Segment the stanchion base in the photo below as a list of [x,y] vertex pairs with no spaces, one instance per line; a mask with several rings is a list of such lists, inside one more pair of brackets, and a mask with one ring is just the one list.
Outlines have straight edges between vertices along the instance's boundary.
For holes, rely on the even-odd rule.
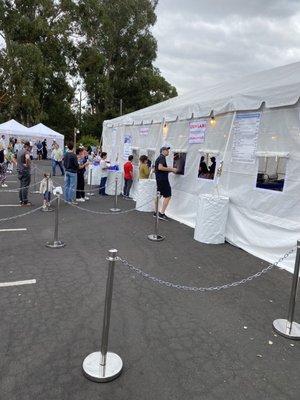
[[288,322],[286,319],[276,319],[278,320],[274,320],[273,325],[274,330],[279,334],[287,338],[296,340],[300,340],[300,324],[295,322],[293,322],[291,331],[287,330]]
[[53,208],[49,207],[45,208],[41,208],[41,211],[44,212],[52,212],[55,210]]
[[48,242],[44,245],[47,247],[52,248],[60,248],[65,247],[66,244],[63,242],[59,240],[59,241]]
[[122,210],[118,208],[111,208],[110,211],[113,212],[119,212]]
[[83,362],[82,366],[84,374],[86,378],[95,382],[106,382],[111,381],[115,379],[120,375],[122,371],[123,365],[122,359],[116,354],[108,351],[106,358],[106,365],[104,366],[100,365],[100,359],[101,355],[100,352],[93,352],[86,357]]
[[165,238],[165,236],[153,234],[149,234],[151,235],[148,235],[148,239],[152,241],[163,241]]

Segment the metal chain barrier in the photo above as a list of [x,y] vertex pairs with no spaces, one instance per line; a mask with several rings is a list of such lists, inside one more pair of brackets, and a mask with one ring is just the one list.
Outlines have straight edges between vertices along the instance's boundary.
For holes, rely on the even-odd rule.
[[169,282],[151,275],[145,272],[141,269],[131,264],[126,260],[119,257],[118,256],[118,260],[126,267],[130,270],[139,275],[154,282],[164,286],[179,290],[195,292],[203,292],[218,291],[223,290],[245,284],[251,281],[256,278],[258,278],[269,271],[274,267],[287,258],[295,251],[295,247],[287,252],[274,263],[269,265],[258,272],[246,278],[234,282],[221,285],[206,287],[197,287],[178,284],[171,282]]
[[137,208],[133,208],[126,210],[120,211],[117,213],[110,211],[104,212],[106,211],[100,211],[90,210],[83,207],[81,207],[75,204],[69,203],[66,200],[62,199],[65,203],[71,206],[80,210],[94,214],[101,215],[116,215],[125,214],[134,211],[138,210],[143,207],[151,203],[154,200],[149,201],[146,203]]
[[[4,218],[0,219],[0,223],[1,222],[12,220],[23,217],[24,216],[32,214],[39,210],[41,210],[43,206],[39,206],[41,207],[38,207],[34,209],[28,211],[28,212],[14,216]],[[52,199],[50,202],[50,205],[54,200],[56,199]]]

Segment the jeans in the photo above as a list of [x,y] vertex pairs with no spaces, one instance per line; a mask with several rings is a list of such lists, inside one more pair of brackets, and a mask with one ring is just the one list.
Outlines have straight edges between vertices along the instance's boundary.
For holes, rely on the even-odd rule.
[[67,202],[71,202],[75,200],[75,193],[77,182],[77,173],[66,171],[65,175],[64,186],[64,192],[65,199]]
[[25,205],[28,201],[28,186],[30,185],[31,177],[30,172],[28,169],[18,173],[18,179],[20,180],[20,184],[19,197],[21,203],[25,203]]
[[64,169],[62,165],[62,161],[57,161],[53,159],[51,160],[52,166],[52,176],[55,176],[56,174],[56,166],[58,165],[61,171],[62,177],[65,174]]
[[123,180],[125,181],[123,192],[123,195],[127,197],[129,197],[130,190],[132,185],[133,181],[132,179],[127,179]]
[[107,178],[108,177],[102,177],[100,183],[99,194],[101,195],[105,195],[105,189]]

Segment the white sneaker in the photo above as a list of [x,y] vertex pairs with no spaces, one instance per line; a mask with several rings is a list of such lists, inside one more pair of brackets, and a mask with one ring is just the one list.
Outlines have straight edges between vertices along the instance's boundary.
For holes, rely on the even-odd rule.
[[8,185],[4,183],[5,184],[0,185],[3,187],[8,187]]
[[43,204],[42,208],[45,209],[47,208],[46,204]]
[[90,198],[86,196],[84,199],[86,201],[90,200]]
[[85,199],[84,198],[80,198],[75,200],[78,202],[85,202]]
[[80,202],[82,200],[80,198],[76,198],[76,202]]

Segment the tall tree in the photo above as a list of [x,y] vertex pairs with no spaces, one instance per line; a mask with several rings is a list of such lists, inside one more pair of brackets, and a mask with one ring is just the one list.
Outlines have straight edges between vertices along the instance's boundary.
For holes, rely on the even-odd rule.
[[75,72],[74,63],[75,49],[70,37],[72,30],[72,12],[74,4],[71,0],[0,0],[0,34],[5,44],[0,51],[0,77],[1,91],[5,96],[0,106],[4,118],[15,118],[28,125],[43,121],[55,129],[66,132],[68,128],[73,130],[74,122],[70,105],[73,97],[73,90],[66,77]]
[[79,70],[84,82],[85,89],[89,97],[89,104],[93,115],[91,119],[95,122],[95,115],[99,121],[108,118],[117,116],[119,112],[119,100],[123,100],[123,112],[130,112],[150,105],[177,95],[176,89],[167,82],[160,74],[159,70],[152,65],[156,57],[157,44],[151,32],[151,28],[156,22],[155,9],[158,1],[144,0],[78,0],[78,27],[79,33],[84,39],[79,46],[80,53],[78,61]]

